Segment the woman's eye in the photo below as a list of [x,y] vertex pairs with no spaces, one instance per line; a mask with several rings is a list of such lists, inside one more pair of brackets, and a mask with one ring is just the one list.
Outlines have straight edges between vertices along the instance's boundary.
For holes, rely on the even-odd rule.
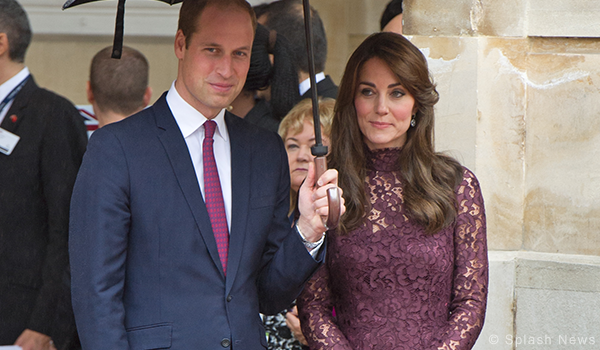
[[374,93],[372,89],[365,88],[361,90],[361,94],[365,96],[370,96],[374,94]]
[[287,150],[293,150],[298,148],[298,145],[294,144],[290,144],[286,146]]
[[400,98],[404,96],[406,94],[402,91],[399,90],[395,90],[391,92],[391,96],[394,98]]

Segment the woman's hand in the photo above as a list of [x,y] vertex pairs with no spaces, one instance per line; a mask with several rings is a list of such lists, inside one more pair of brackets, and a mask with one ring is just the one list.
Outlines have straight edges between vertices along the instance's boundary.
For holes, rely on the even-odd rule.
[[297,307],[295,305],[292,310],[286,313],[286,324],[291,331],[293,335],[300,343],[304,345],[308,345],[308,344],[302,332],[298,315]]

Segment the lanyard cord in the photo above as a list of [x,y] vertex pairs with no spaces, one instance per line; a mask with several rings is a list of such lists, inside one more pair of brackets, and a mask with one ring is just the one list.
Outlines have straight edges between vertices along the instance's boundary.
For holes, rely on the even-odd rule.
[[8,104],[15,98],[18,93],[29,79],[30,75],[29,75],[18,84],[6,97],[0,104],[0,114]]

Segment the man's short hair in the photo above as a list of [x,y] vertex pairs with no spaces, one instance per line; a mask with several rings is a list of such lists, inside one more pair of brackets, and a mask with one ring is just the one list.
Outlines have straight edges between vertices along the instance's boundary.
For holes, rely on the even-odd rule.
[[144,55],[140,52],[132,48],[124,46],[120,60],[111,58],[112,46],[108,46],[100,51],[93,57],[90,70],[90,87],[92,91],[98,107],[103,111],[111,111],[128,116],[134,113],[145,106],[144,101],[144,95],[148,86],[149,67],[148,62]]
[[18,2],[14,0],[0,0],[0,33],[5,33],[7,36],[9,44],[9,56],[12,61],[20,63],[24,62],[26,52],[31,41],[32,33],[27,14]]
[[392,19],[398,15],[403,13],[403,0],[391,0],[387,5],[385,9],[382,14],[380,21],[380,30],[382,30]]
[[201,16],[204,9],[210,5],[215,5],[224,8],[236,7],[246,12],[250,15],[253,27],[253,33],[256,28],[256,17],[254,11],[249,3],[245,0],[197,0],[191,1],[183,1],[179,14],[178,30],[182,30],[186,40],[186,48],[187,48],[191,39],[192,35],[198,31],[197,25],[197,21]]
[[[263,15],[267,17],[264,23],[267,28],[274,30],[280,35],[284,36],[290,44],[296,64],[301,71],[305,72],[309,72],[309,65],[306,45],[306,41],[303,6],[301,0],[281,0],[271,4]],[[317,11],[311,5],[311,28],[313,40],[315,72],[320,72],[324,71],[327,57],[327,40],[325,30],[321,19]]]

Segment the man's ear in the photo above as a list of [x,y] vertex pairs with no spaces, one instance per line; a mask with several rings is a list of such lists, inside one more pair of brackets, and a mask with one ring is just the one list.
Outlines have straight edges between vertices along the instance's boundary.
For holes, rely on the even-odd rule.
[[176,57],[180,60],[183,59],[186,48],[186,38],[181,29],[177,31],[174,43],[174,49]]
[[92,89],[91,90],[91,85],[90,81],[87,81],[86,87],[87,99],[89,103],[93,105],[95,100]]
[[6,33],[0,33],[0,57],[4,56],[5,55],[9,56],[9,45],[8,38]]
[[143,97],[143,108],[144,108],[149,105],[152,94],[152,89],[151,87],[147,87]]

